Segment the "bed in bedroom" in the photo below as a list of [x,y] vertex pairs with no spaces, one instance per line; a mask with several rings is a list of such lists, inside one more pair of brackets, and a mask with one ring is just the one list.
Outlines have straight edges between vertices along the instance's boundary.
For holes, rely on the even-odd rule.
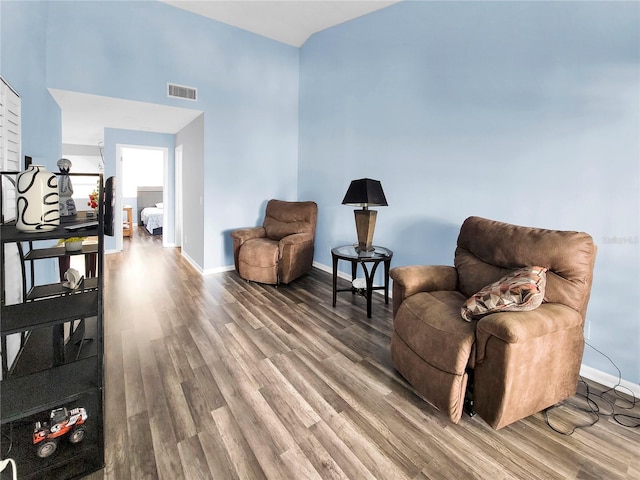
[[[153,207],[145,207],[141,212],[141,221],[147,231],[153,235],[162,235],[163,215],[163,208]],[[159,206],[162,207],[162,203],[158,203]]]
[[143,225],[148,232],[153,235],[162,235],[163,225],[163,192],[162,187],[138,187],[137,194],[137,198],[138,216],[140,224]]

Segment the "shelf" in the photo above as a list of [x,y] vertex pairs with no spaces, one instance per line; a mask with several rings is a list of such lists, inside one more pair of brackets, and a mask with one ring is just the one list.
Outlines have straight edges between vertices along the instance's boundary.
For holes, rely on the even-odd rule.
[[[85,395],[81,395],[76,400],[59,403],[50,408],[41,410],[23,418],[2,424],[1,428],[2,452],[11,451],[10,456],[17,462],[20,480],[33,479],[40,479],[83,478],[91,472],[100,469],[104,463],[102,447],[103,441],[101,415],[101,390],[94,390]],[[86,409],[88,417],[84,425],[85,429],[85,437],[80,443],[74,444],[70,443],[66,435],[60,438],[55,452],[49,458],[39,458],[36,454],[37,447],[32,444],[33,429],[36,422],[48,420],[51,409],[60,407],[72,408],[81,407]],[[10,477],[0,476],[3,480]]]
[[88,216],[79,214],[75,216],[61,217],[61,222],[59,226],[52,230],[44,232],[23,232],[16,229],[16,222],[14,221],[0,225],[0,242],[5,243],[45,240],[86,236],[98,236],[100,233],[100,225],[85,229],[73,231],[69,231],[65,229],[66,226],[94,221],[99,221],[98,216],[86,217]]
[[0,423],[4,424],[49,409],[54,408],[61,404],[73,401],[83,395],[99,389],[101,380],[98,367],[98,357],[94,356],[25,376],[3,380],[0,396],[2,406]]
[[25,256],[25,261],[51,258],[55,258],[67,256],[71,256],[85,254],[98,254],[98,242],[85,244],[80,251],[69,252],[65,250],[64,246],[60,246],[48,248],[36,249],[30,250]]
[[[52,284],[42,285],[33,287],[28,293],[26,297],[28,301],[70,294],[73,292],[68,288],[64,287],[62,283],[54,283]],[[89,278],[85,278],[81,287],[84,291],[96,290],[98,288],[99,280],[96,276]]]
[[[78,211],[76,215],[60,217],[60,225],[50,231],[24,232],[17,229],[15,220],[0,224],[0,277],[2,300],[0,307],[0,326],[2,366],[2,378],[0,382],[0,457],[10,456],[17,461],[20,480],[46,480],[79,479],[104,467],[103,392],[104,345],[103,341],[104,231],[105,223],[104,212],[113,208],[113,177],[104,181],[103,174],[70,174],[74,176],[95,177],[101,199],[98,211]],[[40,458],[32,441],[35,422],[48,422],[51,410],[62,407],[70,408],[83,407],[87,412],[85,438],[77,444],[71,443],[66,435],[60,437],[56,450],[50,457]],[[63,286],[64,273],[71,267],[72,257],[84,264],[85,279],[75,291]],[[76,237],[89,237],[78,251],[68,251],[57,241]],[[68,230],[64,227],[94,222],[94,226],[80,230]],[[0,205],[6,196],[2,189],[8,182],[0,182]],[[4,305],[8,298],[22,303]],[[8,469],[0,473],[0,480],[7,478]],[[51,278],[54,265],[59,274]],[[5,250],[4,245],[12,244],[16,246]],[[103,184],[109,185],[109,192],[103,188]]]
[[[21,470],[20,480],[58,480],[62,478],[83,478],[91,473],[98,471],[104,467],[103,453],[100,447],[93,445],[91,439],[86,439],[80,444],[76,445],[72,445],[65,442],[59,447],[60,451],[54,452],[55,462],[53,465],[31,471],[25,471]],[[38,460],[33,453],[34,458]]]
[[7,378],[15,378],[33,374],[37,372],[97,355],[98,343],[96,317],[89,318],[38,329],[29,332],[21,349],[11,369]]
[[98,315],[98,291],[94,290],[75,294],[56,297],[2,307],[1,312],[2,323],[0,329],[0,335],[6,335],[32,329],[76,319]]

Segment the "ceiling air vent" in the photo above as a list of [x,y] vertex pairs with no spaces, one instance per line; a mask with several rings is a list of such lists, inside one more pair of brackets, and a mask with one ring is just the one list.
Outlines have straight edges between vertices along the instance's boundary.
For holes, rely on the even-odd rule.
[[195,88],[183,86],[175,84],[168,83],[168,96],[173,97],[186,99],[193,100],[197,100],[197,89]]

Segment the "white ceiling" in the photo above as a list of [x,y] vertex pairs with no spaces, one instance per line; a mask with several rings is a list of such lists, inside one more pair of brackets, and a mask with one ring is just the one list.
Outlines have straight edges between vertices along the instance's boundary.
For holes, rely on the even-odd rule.
[[[400,1],[366,0],[195,0],[167,0],[166,3],[293,46],[301,46],[312,34],[393,4]],[[193,110],[52,89],[51,93],[62,110],[62,144],[96,145],[104,140],[103,128],[114,128],[175,134],[203,112]]]
[[104,128],[115,128],[160,133],[175,134],[200,115],[201,111],[155,104],[53,89],[48,89],[62,110],[62,144],[95,145],[104,140]]
[[399,1],[371,0],[290,0],[286,1],[266,0],[162,0],[166,3],[219,21],[299,48],[312,34],[386,7]]

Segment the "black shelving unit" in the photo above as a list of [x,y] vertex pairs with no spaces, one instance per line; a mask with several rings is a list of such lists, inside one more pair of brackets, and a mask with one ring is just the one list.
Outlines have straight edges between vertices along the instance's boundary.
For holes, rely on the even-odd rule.
[[[80,212],[75,216],[61,217],[61,225],[52,231],[33,233],[17,231],[14,220],[0,224],[2,299],[0,306],[0,333],[2,364],[2,379],[0,383],[0,413],[1,445],[0,458],[12,458],[16,461],[19,479],[52,479],[59,480],[80,478],[104,467],[103,408],[103,350],[104,206],[101,201],[96,217]],[[82,442],[69,442],[70,434],[58,438],[56,448],[52,455],[41,459],[33,442],[35,423],[48,421],[51,410],[65,408],[69,411],[81,407],[87,411]],[[37,284],[40,264],[50,271],[56,262],[61,268],[74,255],[82,255],[91,266],[79,287],[73,290],[63,285],[61,270],[59,282]],[[7,278],[5,246],[15,243],[20,263],[19,278]],[[96,242],[84,245],[79,252],[68,252],[51,241],[79,236],[96,238]],[[19,303],[7,304],[5,290],[18,281],[22,288],[22,298]],[[97,219],[99,225],[80,231],[70,231],[64,227]],[[74,174],[95,178],[100,187],[100,199],[104,198],[102,174]],[[9,337],[18,353],[8,352]],[[0,175],[16,176],[18,172],[0,172]]]

